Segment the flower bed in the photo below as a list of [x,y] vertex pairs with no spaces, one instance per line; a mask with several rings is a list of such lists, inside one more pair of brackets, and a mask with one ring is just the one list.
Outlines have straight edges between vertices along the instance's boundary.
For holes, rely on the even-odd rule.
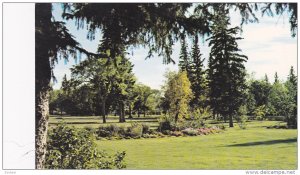
[[103,126],[99,127],[95,132],[96,135],[98,139],[105,140],[112,140],[127,139],[154,138],[172,137],[193,136],[197,136],[213,134],[218,133],[223,131],[220,127],[216,126],[211,127],[207,128],[191,128],[191,127],[183,129],[178,131],[174,130],[172,131],[168,130],[164,130],[160,132],[154,130],[150,130],[148,125],[137,123],[132,123],[132,125],[128,127],[120,127],[116,125],[111,125],[103,127]]

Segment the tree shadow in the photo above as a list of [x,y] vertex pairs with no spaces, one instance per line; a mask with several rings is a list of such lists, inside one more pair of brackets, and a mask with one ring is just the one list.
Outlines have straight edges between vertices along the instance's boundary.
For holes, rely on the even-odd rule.
[[290,143],[297,142],[297,138],[292,138],[288,139],[274,140],[265,141],[251,142],[239,144],[226,145],[229,147],[244,146],[251,146],[266,145],[270,145],[284,143]]

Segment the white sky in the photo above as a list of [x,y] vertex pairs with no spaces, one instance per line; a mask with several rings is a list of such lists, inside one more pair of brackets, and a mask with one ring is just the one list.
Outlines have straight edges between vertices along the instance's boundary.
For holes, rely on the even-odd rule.
[[[290,67],[293,66],[296,70],[297,66],[297,37],[293,38],[291,36],[289,23],[287,14],[280,16],[270,17],[266,16],[262,17],[258,14],[259,23],[251,23],[243,25],[243,32],[241,35],[244,39],[239,42],[239,48],[242,49],[243,53],[248,56],[248,61],[245,65],[248,72],[249,73],[255,72],[255,78],[261,79],[266,73],[272,83],[274,75],[277,70],[278,75],[281,80],[285,80],[289,72]],[[140,48],[141,49],[133,49],[134,56],[130,55],[131,60],[134,65],[133,71],[140,82],[158,90],[163,83],[164,78],[163,76],[166,69],[177,70],[177,65],[170,64],[166,65],[162,65],[162,58],[156,56],[146,60],[145,59],[149,50]],[[70,31],[76,38],[76,40],[80,42],[83,47],[90,51],[95,52],[97,49],[98,42],[102,36],[99,31],[95,40],[91,41],[86,39],[86,31],[82,30],[77,30],[73,21],[68,21],[66,25]],[[58,81],[54,86],[56,89],[60,87],[62,78],[64,74],[70,75],[70,67],[75,64],[75,60],[71,59],[67,65],[60,59],[54,70],[54,73]],[[203,56],[207,61],[209,53],[208,42],[201,43],[200,42],[200,48]],[[173,58],[177,64],[180,51],[180,44],[176,43],[173,48]],[[61,20],[60,16],[61,10],[60,6],[57,3],[54,7],[53,14],[57,20]],[[232,22],[232,26],[236,26],[240,24],[239,14],[232,13],[231,18]]]

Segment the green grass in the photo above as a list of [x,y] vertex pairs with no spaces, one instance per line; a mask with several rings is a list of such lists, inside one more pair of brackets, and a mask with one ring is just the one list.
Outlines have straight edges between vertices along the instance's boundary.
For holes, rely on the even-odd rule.
[[248,122],[248,128],[245,130],[240,129],[237,125],[233,128],[229,128],[223,133],[205,136],[187,137],[176,137],[149,139],[140,139],[104,141],[97,141],[98,148],[113,153],[117,151],[126,151],[126,155],[127,169],[297,169],[297,130],[287,129],[266,129],[266,127],[279,123],[275,121],[256,122]]
[[150,127],[151,129],[155,129],[158,127],[158,123],[157,118],[160,116],[154,115],[148,116],[147,115],[145,119],[141,114],[141,118],[137,118],[137,116],[133,116],[133,119],[126,119],[126,123],[119,123],[119,119],[118,116],[108,116],[107,119],[107,123],[103,123],[102,121],[102,117],[96,116],[62,116],[64,117],[58,116],[50,116],[49,122],[50,126],[51,127],[55,126],[57,123],[62,122],[62,121],[71,126],[73,126],[77,128],[82,128],[86,127],[97,128],[104,125],[115,124],[119,126],[123,125],[124,126],[130,126],[132,122],[134,122],[147,123]]
[[[141,139],[102,141],[97,141],[99,150],[105,150],[113,154],[117,151],[126,151],[126,155],[127,169],[297,169],[297,130],[287,129],[267,129],[266,126],[284,125],[284,123],[276,121],[252,121],[247,123],[247,130],[240,129],[236,123],[234,128],[228,128],[223,133],[205,136],[187,137],[174,137],[150,139]],[[134,119],[129,120],[125,123],[118,123],[118,116],[108,116],[106,124],[102,124],[102,118],[93,116],[67,116],[62,119],[69,125],[80,128],[87,127],[97,128],[102,125],[112,124],[128,126],[133,122],[148,123],[152,129],[156,129],[158,125],[157,116],[147,116],[146,118],[134,116]],[[62,120],[61,116],[50,116],[50,126],[52,127]],[[206,121],[212,123],[216,121]]]

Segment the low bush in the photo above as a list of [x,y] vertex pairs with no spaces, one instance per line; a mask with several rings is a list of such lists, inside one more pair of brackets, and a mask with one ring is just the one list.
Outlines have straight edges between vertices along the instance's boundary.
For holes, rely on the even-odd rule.
[[170,135],[171,131],[169,130],[163,130],[161,133],[165,135]]
[[150,131],[150,126],[148,124],[142,123],[142,133],[145,134],[149,133]]
[[98,151],[95,143],[93,134],[85,129],[77,129],[69,127],[64,124],[59,124],[57,127],[49,131],[46,156],[45,167],[47,169],[112,169],[116,168],[119,169],[127,167],[124,162],[125,152],[117,153],[114,155],[109,155],[103,151]]
[[89,126],[85,126],[84,129],[88,131],[93,133],[95,130],[93,127]]
[[175,124],[173,120],[174,120],[173,118],[167,115],[164,115],[160,117],[159,120],[159,124],[158,131],[161,132],[166,130],[173,131],[174,131],[176,127],[175,128]]
[[127,128],[124,127],[126,126],[119,126],[118,133],[119,137],[123,138],[127,136],[128,135]]
[[186,135],[193,136],[194,136],[198,135],[198,131],[195,129],[191,128],[187,128],[183,130],[182,129],[182,133]]
[[168,130],[171,130],[172,128],[171,122],[169,121],[161,121],[159,124],[159,130],[160,132]]
[[169,133],[171,134],[169,135],[178,137],[180,136],[183,136],[183,133],[180,131],[173,131]]
[[97,131],[96,134],[100,137],[111,137],[112,135],[111,130],[110,132],[109,127],[105,126],[100,126]]
[[129,126],[127,130],[129,135],[129,136],[134,138],[141,137],[143,133],[143,129],[142,125],[136,122],[135,122],[133,123],[132,123],[130,127]]
[[247,125],[247,123],[248,117],[245,115],[240,116],[236,117],[237,122],[240,128],[242,129],[246,129]]

